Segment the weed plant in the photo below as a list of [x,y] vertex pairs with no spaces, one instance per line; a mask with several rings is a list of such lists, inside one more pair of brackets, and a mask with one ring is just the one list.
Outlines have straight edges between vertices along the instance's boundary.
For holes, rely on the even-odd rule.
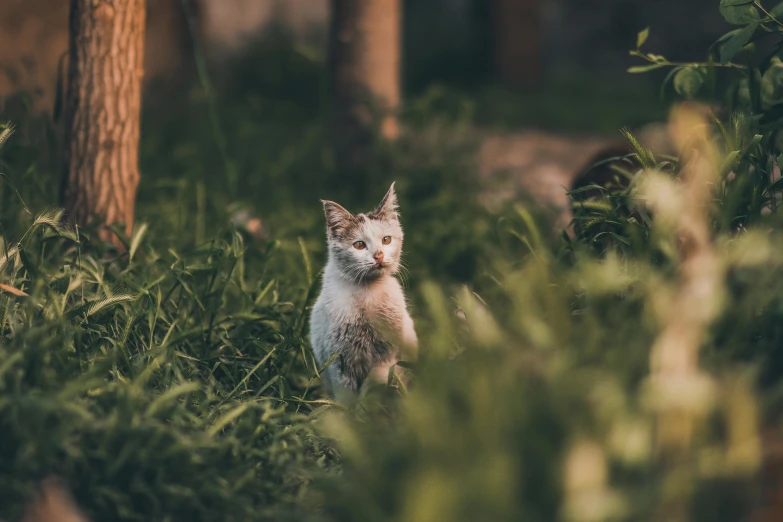
[[[284,99],[292,94],[264,75],[265,92],[219,85],[217,102],[227,150],[221,155],[203,89],[195,88],[166,111],[145,113],[138,223],[122,256],[92,240],[91,231],[63,226],[55,203],[59,170],[56,122],[24,113],[24,103],[6,103],[3,118],[16,121],[16,133],[4,130],[0,162],[0,435],[0,517],[13,521],[42,478],[60,476],[94,521],[286,520],[331,521],[740,520],[761,502],[762,429],[779,429],[783,247],[773,173],[778,166],[774,126],[759,126],[752,109],[740,107],[728,122],[710,122],[696,149],[713,160],[704,170],[676,158],[655,158],[637,149],[643,166],[626,192],[612,194],[588,217],[614,229],[611,243],[588,233],[583,242],[554,242],[538,215],[518,204],[492,215],[480,205],[468,119],[427,126],[428,103],[411,104],[411,135],[395,146],[381,146],[367,172],[374,195],[352,193],[333,168],[318,107]],[[317,199],[324,197],[370,208],[391,179],[398,180],[410,278],[407,285],[421,342],[421,359],[412,365],[415,378],[410,388],[372,392],[350,412],[324,398],[307,338],[307,317],[319,284],[324,228]],[[671,313],[684,298],[698,322],[696,336],[681,346],[695,356],[675,378],[655,361],[678,318]],[[275,50],[279,70],[311,74],[307,56],[288,48]],[[264,234],[254,235],[237,216],[240,209],[263,220]],[[710,276],[707,295],[688,291],[705,273]],[[616,213],[621,207],[649,213],[649,221]],[[697,212],[688,206],[688,193],[707,198]],[[704,253],[704,270],[694,270],[692,252]],[[771,25],[773,14],[758,13],[754,23]],[[710,176],[710,183],[692,184],[696,172]]]

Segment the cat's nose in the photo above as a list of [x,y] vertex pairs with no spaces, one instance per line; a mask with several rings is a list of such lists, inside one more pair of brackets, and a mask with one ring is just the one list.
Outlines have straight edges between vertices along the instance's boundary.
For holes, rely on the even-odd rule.
[[384,255],[382,251],[379,251],[375,253],[373,257],[378,264],[382,263],[384,259]]

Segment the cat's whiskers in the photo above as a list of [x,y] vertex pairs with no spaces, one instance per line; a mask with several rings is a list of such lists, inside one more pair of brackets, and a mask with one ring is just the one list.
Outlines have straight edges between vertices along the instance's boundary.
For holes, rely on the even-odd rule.
[[355,284],[362,282],[364,275],[363,267],[359,266],[350,266],[348,274],[351,282]]
[[403,285],[407,288],[410,276],[410,272],[408,268],[403,264],[402,259],[398,263],[398,268],[397,273]]

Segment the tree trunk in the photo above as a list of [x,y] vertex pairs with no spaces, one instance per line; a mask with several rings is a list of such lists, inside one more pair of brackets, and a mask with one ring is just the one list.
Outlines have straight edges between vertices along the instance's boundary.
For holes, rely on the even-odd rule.
[[400,102],[401,18],[402,11],[401,0],[332,0],[332,20],[330,34],[330,62],[332,109],[332,131],[338,163],[342,168],[361,168],[367,158],[368,150],[372,143],[374,124],[379,123],[381,137],[392,140],[398,137],[399,129],[395,112]]
[[494,65],[498,79],[507,86],[519,88],[528,88],[535,87],[539,84],[541,77],[541,0],[493,0],[494,48]]
[[97,224],[100,239],[122,246],[121,241],[106,227],[122,223],[126,234],[131,234],[134,222],[134,206],[139,177],[138,164],[141,94],[143,70],[145,19],[145,0],[71,0],[68,87],[65,118],[66,146],[65,174],[63,179],[62,196],[67,218],[82,226]]

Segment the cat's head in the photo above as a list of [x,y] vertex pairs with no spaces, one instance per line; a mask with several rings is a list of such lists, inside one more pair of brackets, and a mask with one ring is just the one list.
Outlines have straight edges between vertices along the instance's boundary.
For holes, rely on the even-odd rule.
[[354,215],[338,204],[331,201],[322,201],[327,221],[327,239],[331,258],[346,279],[359,283],[373,280],[383,275],[396,274],[400,268],[403,234],[399,219],[396,194],[393,183],[377,208],[371,212]]

